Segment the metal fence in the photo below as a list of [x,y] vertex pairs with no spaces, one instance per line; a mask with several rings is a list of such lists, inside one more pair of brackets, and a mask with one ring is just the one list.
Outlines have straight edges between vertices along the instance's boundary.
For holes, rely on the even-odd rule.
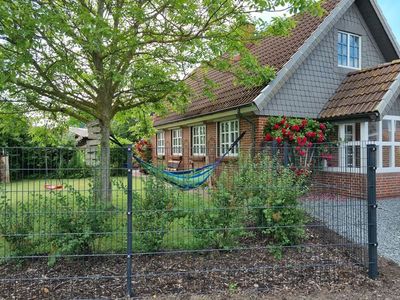
[[[363,144],[351,148],[330,144],[314,146],[305,150],[286,145],[267,144],[254,152],[241,146],[238,155],[230,155],[220,162],[218,149],[204,149],[204,156],[175,155],[166,150],[162,156],[153,156],[152,165],[140,165],[133,157],[135,153],[133,147],[117,148],[111,150],[111,201],[105,201],[97,191],[104,190],[99,184],[99,176],[104,170],[98,159],[98,153],[88,153],[83,149],[37,148],[3,148],[0,160],[0,298],[98,298],[102,297],[147,296],[163,294],[201,293],[243,289],[269,290],[282,284],[300,286],[307,281],[334,281],[349,273],[368,271],[371,278],[376,278],[377,272],[375,146]],[[174,185],[174,170],[163,172],[166,168],[185,170],[201,167],[211,163],[211,175],[207,180],[190,172],[184,180],[205,180],[199,187],[187,191]]]

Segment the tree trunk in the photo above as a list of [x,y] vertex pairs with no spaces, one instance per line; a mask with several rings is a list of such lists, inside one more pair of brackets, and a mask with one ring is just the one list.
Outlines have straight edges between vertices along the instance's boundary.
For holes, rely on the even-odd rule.
[[111,202],[112,198],[111,178],[110,149],[110,124],[106,122],[100,121],[99,123],[101,131],[100,150],[99,165],[98,163],[95,181],[95,194],[96,200],[100,200],[106,202]]

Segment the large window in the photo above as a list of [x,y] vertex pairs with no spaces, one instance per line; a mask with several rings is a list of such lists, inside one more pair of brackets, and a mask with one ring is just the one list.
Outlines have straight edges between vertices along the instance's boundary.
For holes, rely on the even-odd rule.
[[159,132],[157,132],[156,139],[157,139],[156,144],[157,142],[157,155],[165,155],[165,132],[163,131]]
[[182,129],[176,129],[172,130],[172,154],[175,155],[182,155]]
[[[223,155],[231,146],[234,141],[238,138],[239,134],[239,121],[237,120],[230,120],[232,121],[220,122],[219,131],[219,141],[220,155]],[[238,146],[236,146],[230,151],[228,155],[231,156],[237,156],[238,154]]]
[[357,35],[352,34],[343,32],[338,32],[338,46],[337,44],[338,50],[338,65],[342,67],[354,68],[355,69],[360,69],[361,65],[361,37]]
[[199,126],[193,126],[192,129],[192,155],[197,156],[202,156],[206,154],[206,127],[205,125],[201,125]]
[[400,116],[385,116],[382,121],[372,122],[364,122],[343,124],[339,124],[339,139],[341,142],[339,150],[340,152],[339,167],[347,167],[349,172],[354,168],[361,168],[362,172],[366,170],[367,158],[367,143],[375,143],[377,147],[376,157],[378,172],[400,172]]

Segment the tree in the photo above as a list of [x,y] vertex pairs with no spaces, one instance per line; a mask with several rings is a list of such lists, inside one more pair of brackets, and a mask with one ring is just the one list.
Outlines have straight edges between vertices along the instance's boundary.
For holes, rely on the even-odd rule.
[[[250,85],[263,85],[275,75],[272,67],[258,65],[245,46],[250,40],[259,38],[266,34],[285,34],[295,25],[292,19],[274,18],[270,24],[252,16],[254,12],[272,11],[279,6],[288,6],[291,13],[307,11],[317,14],[322,12],[317,0],[151,0],[0,0],[0,90],[6,91],[11,99],[39,110],[65,114],[85,122],[95,119],[99,120],[101,129],[101,147],[102,191],[105,200],[110,200],[110,176],[109,172],[110,158],[109,138],[111,122],[116,114],[145,106],[154,111],[183,108],[190,98],[190,90],[184,80],[199,73],[191,72],[195,66],[201,65],[236,73],[239,83]],[[251,34],[244,29],[249,22],[255,24],[258,31]],[[240,54],[241,62],[231,69],[232,58]],[[213,87],[212,82],[206,78],[200,78]]]
[[[7,147],[30,146],[30,141],[29,132],[30,124],[28,118],[22,113],[20,108],[11,103],[5,102],[0,104],[0,147]],[[0,155],[2,154],[0,150]]]

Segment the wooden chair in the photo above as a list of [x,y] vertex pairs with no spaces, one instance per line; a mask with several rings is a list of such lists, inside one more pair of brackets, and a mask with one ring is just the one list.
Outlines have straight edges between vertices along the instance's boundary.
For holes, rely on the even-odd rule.
[[177,171],[179,169],[181,162],[181,160],[169,160],[167,164],[167,170],[170,171]]

